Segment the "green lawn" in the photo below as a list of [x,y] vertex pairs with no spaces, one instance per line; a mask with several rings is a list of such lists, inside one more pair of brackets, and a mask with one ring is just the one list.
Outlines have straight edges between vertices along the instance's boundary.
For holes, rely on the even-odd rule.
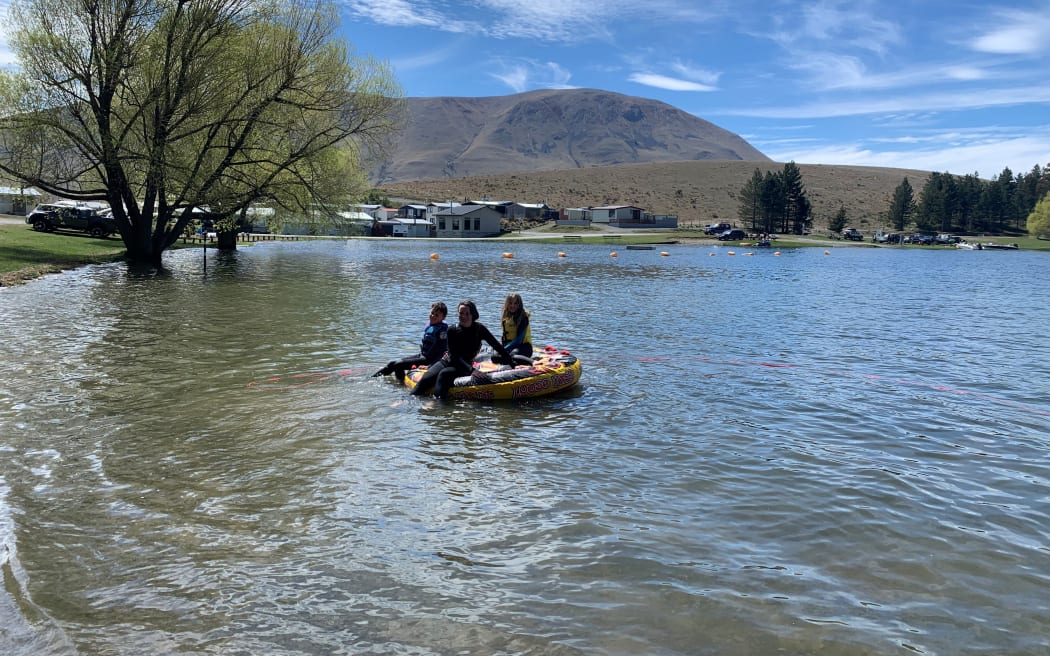
[[100,239],[77,233],[46,233],[33,231],[27,224],[0,224],[0,286],[11,285],[46,274],[86,264],[106,262],[121,258],[125,247],[119,238]]

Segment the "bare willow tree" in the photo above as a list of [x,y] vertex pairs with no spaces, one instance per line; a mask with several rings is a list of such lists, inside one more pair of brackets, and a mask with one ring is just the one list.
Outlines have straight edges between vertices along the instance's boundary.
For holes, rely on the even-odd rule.
[[15,0],[10,10],[11,40],[21,69],[0,74],[0,171],[49,193],[75,200],[101,200],[109,202],[131,261],[160,265],[163,251],[176,242],[192,218],[187,209],[205,207],[227,231],[252,203],[264,202],[301,213],[345,201],[363,186],[362,152],[380,152],[401,121],[402,95],[388,67],[373,60],[354,56],[348,44],[336,36],[338,13],[328,0]]

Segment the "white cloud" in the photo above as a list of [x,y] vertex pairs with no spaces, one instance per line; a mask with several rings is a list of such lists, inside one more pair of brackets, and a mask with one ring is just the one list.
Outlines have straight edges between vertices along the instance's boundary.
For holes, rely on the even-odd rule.
[[539,88],[558,89],[574,88],[568,83],[572,76],[571,73],[555,62],[538,62],[530,60],[516,60],[511,62],[499,62],[501,70],[490,74],[495,78],[517,93]]
[[791,13],[782,15],[771,14],[768,9],[758,13],[764,22],[771,22],[778,27],[769,32],[763,25],[755,34],[770,39],[792,51],[799,45],[809,48],[816,44],[833,43],[837,49],[858,49],[881,54],[903,41],[902,32],[898,25],[877,15],[877,9],[890,6],[863,0],[821,0],[800,6],[795,3],[786,4]]
[[428,27],[450,32],[464,32],[471,29],[471,23],[455,20],[439,11],[420,3],[410,2],[406,0],[346,0],[346,6],[356,15],[383,25],[410,27]]
[[816,90],[877,90],[940,86],[957,82],[974,82],[991,79],[1000,82],[1024,77],[1032,71],[1015,69],[997,68],[984,63],[966,63],[911,65],[893,68],[888,72],[870,72],[866,64],[858,57],[829,52],[814,52],[805,54],[787,63],[790,68],[807,74],[807,84]]
[[493,38],[533,39],[546,42],[612,40],[612,25],[623,20],[658,20],[693,23],[709,20],[713,15],[709,9],[696,7],[688,0],[654,0],[648,3],[639,3],[635,0],[477,0],[471,2],[444,2],[440,0],[343,0],[353,15],[385,25],[426,27],[452,32],[474,32]]
[[696,66],[690,63],[678,60],[671,64],[670,68],[680,76],[680,77],[707,85],[716,85],[721,75],[721,73],[708,70],[708,69]]
[[630,81],[647,86],[668,90],[677,91],[696,91],[703,92],[716,90],[716,87],[687,80],[679,79],[657,74],[645,73],[632,73],[628,78]]
[[973,40],[971,47],[976,51],[997,54],[1011,54],[1034,55],[1045,53],[1046,42],[1050,39],[1050,16],[1044,11],[1018,11],[1005,11],[1000,14],[1001,23]]
[[992,89],[963,90],[929,94],[904,94],[897,96],[873,96],[868,98],[818,102],[796,105],[782,103],[775,106],[742,108],[723,110],[709,109],[707,113],[713,115],[728,115],[788,119],[808,119],[924,111],[954,111],[986,108],[1050,103],[1050,85],[1041,86],[1008,87]]
[[1050,125],[1000,133],[997,128],[983,128],[972,131],[950,130],[943,133],[918,136],[913,139],[904,137],[892,140],[886,149],[849,143],[828,144],[812,147],[787,143],[764,152],[776,161],[794,161],[802,163],[836,164],[904,168],[953,173],[962,175],[976,172],[986,179],[998,175],[1006,166],[1016,173],[1029,171],[1033,165],[1044,163],[1050,150]]

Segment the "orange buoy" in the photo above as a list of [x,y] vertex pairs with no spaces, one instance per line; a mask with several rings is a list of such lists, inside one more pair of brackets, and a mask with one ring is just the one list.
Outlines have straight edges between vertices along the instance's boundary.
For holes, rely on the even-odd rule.
[[778,252],[774,252],[774,256],[780,256],[781,254],[781,252],[777,251]]
[[436,260],[439,259],[439,254],[435,252],[430,255],[430,259],[432,260]]
[[826,250],[824,252],[825,255],[830,255],[830,251]]
[[746,256],[752,256],[755,254],[752,252],[747,252],[743,254]]
[[661,251],[660,254],[661,256],[665,257],[669,255],[669,253],[665,251]]
[[503,254],[502,252],[502,257],[506,259],[511,259],[514,257],[513,253],[509,252],[504,252]]
[[618,256],[618,253],[616,252],[612,252],[611,254],[610,252],[610,257],[614,257],[614,258]]
[[729,251],[727,254],[727,255],[732,256],[736,255],[734,251]]
[[717,254],[713,252],[711,252],[710,251],[709,256],[714,256]]
[[566,257],[566,253],[562,252],[558,252],[556,256],[562,258]]

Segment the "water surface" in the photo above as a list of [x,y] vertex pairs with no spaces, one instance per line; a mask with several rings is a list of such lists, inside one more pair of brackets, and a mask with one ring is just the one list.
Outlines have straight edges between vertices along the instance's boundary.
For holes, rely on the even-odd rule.
[[[108,264],[52,276],[0,292],[5,337],[0,348],[0,652],[7,654],[925,654],[1050,653],[1050,464],[1050,353],[1044,337],[1050,321],[1050,256],[1040,253],[839,248],[729,254],[726,247],[668,246],[610,256],[611,246],[522,244],[472,243],[406,241],[264,243],[231,254],[171,253],[164,276]],[[515,404],[446,403],[409,397],[393,380],[368,377],[387,360],[414,351],[432,301],[473,298],[493,329],[504,294],[522,292],[537,343],[568,348],[583,360],[583,382],[567,395]]]

